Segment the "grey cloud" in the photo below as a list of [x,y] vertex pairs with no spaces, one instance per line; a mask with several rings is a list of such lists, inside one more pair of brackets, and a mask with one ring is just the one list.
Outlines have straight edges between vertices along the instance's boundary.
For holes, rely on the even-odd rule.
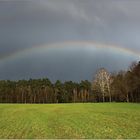
[[66,49],[61,48],[57,48],[43,49],[39,51],[40,52],[36,51],[29,52],[25,54],[24,53],[20,56],[15,57],[14,59],[10,59],[4,62],[5,63],[0,62],[0,79],[4,79],[3,78],[15,80],[18,79],[27,78],[27,79],[31,77],[34,78],[45,77],[49,77],[53,82],[57,79],[64,80],[62,81],[69,80],[73,80],[78,81],[84,79],[92,80],[93,76],[95,73],[100,67],[104,67],[108,69],[112,72],[123,69],[127,69],[130,64],[130,60],[131,61],[138,59],[136,56],[129,56],[128,54],[118,53],[120,52],[114,52],[107,50],[95,49],[83,48],[79,48],[75,49],[74,46],[73,47],[65,48]]
[[[50,43],[67,41],[80,40],[85,41],[92,40],[99,43],[104,44],[112,44],[122,46],[122,47],[134,49],[140,51],[140,32],[139,28],[140,22],[140,1],[136,0],[131,1],[129,0],[39,0],[32,0],[28,1],[24,0],[16,1],[12,0],[10,1],[6,1],[2,0],[4,1],[0,1],[0,59],[10,54],[23,49]],[[45,75],[44,69],[47,67],[51,73],[49,73],[50,77],[54,77],[51,72],[55,69],[64,73],[66,73],[61,77],[57,77],[64,79],[69,75],[74,71],[80,76],[73,76],[74,79],[79,79],[81,75],[85,75],[89,73],[83,68],[87,67],[90,69],[95,69],[103,64],[110,69],[112,69],[112,64],[117,63],[117,65],[113,66],[115,70],[115,68],[124,68],[121,62],[119,65],[119,62],[123,59],[125,64],[127,65],[129,61],[135,60],[132,56],[122,56],[121,58],[117,58],[117,54],[109,55],[111,57],[104,57],[108,60],[113,59],[114,61],[103,62],[104,58],[101,56],[96,55],[91,57],[91,62],[88,58],[83,59],[83,67],[81,73],[78,73],[79,69],[73,69],[80,61],[76,56],[77,54],[81,60],[82,59],[78,52],[74,57],[77,61],[73,64],[71,59],[71,67],[67,66],[67,62],[63,62],[63,60],[67,56],[63,55],[62,59],[59,59],[61,64],[64,68],[64,70],[60,69],[60,71],[55,59],[48,54],[48,56],[44,58],[36,54],[36,62],[40,62],[47,59],[51,61],[44,62],[45,68],[41,66],[36,64],[33,60],[34,56],[27,63],[21,59],[17,62],[13,61],[9,62],[4,66],[0,66],[0,71],[2,78],[7,77],[5,78],[12,77],[17,78],[23,77],[27,75],[36,76],[41,76]],[[41,67],[40,72],[32,75],[32,71]],[[15,71],[18,75],[11,74]],[[53,54],[57,58],[58,54]],[[54,64],[52,68],[51,62]],[[94,65],[94,67],[90,67],[90,65]],[[66,71],[69,67],[70,71]],[[55,70],[54,73],[58,73]],[[10,69],[11,72],[7,70]],[[22,73],[20,76],[20,71]]]

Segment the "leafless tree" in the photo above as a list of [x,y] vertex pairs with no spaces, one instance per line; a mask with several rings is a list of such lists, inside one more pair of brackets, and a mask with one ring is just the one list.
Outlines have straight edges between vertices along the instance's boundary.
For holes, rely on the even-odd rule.
[[111,76],[109,72],[108,73],[106,69],[102,68],[100,68],[95,77],[95,79],[93,83],[94,87],[98,88],[98,89],[102,94],[103,103],[105,100],[105,95],[106,93],[109,97],[109,101],[111,102],[112,101],[111,96],[111,85],[113,78],[112,80]]

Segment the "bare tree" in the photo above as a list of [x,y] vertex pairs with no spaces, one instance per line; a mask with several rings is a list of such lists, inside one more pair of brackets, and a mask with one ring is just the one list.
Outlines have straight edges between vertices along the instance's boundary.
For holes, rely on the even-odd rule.
[[97,72],[97,73],[95,77],[95,79],[93,83],[94,87],[92,88],[96,87],[102,94],[103,103],[105,100],[105,95],[106,93],[109,97],[109,99],[110,103],[112,101],[111,96],[111,86],[112,80],[111,76],[107,71],[106,69],[102,68]]
[[106,80],[107,92],[109,96],[109,100],[111,103],[112,99],[111,90],[111,85],[113,81],[113,79],[110,74],[109,72],[105,71],[104,74]]

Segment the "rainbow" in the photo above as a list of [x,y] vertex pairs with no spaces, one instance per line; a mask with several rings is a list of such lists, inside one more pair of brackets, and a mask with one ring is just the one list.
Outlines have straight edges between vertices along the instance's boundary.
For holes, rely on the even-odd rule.
[[98,49],[98,48],[103,49],[113,50],[115,52],[120,52],[126,54],[133,55],[139,58],[140,56],[140,51],[128,48],[120,47],[122,46],[110,45],[102,44],[92,41],[64,41],[66,42],[61,42],[48,44],[39,46],[34,46],[29,48],[23,49],[19,51],[12,53],[0,58],[0,62],[3,62],[11,60],[18,58],[22,55],[27,54],[28,52],[39,51],[50,48],[58,48],[58,47],[62,48],[73,46],[88,47],[86,48],[91,47]]

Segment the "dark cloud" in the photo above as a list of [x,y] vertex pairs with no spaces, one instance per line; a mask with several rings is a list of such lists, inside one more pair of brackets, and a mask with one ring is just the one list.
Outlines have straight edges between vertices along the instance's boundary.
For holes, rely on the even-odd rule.
[[33,78],[48,77],[53,81],[57,79],[64,80],[62,81],[69,80],[73,80],[78,81],[83,79],[87,79],[92,80],[93,76],[98,69],[102,67],[104,67],[108,69],[112,72],[119,71],[117,70],[123,69],[127,69],[130,64],[130,62],[135,60],[139,58],[138,57],[134,55],[130,56],[129,52],[125,54],[118,51],[116,52],[111,51],[103,49],[98,49],[87,47],[88,48],[79,47],[71,46],[73,47],[61,48],[43,48],[39,51],[38,49],[32,51],[21,53],[21,54],[14,57],[12,57],[0,63],[0,78],[3,79],[3,78],[10,79],[20,79],[25,78],[27,79],[31,77]]
[[[140,1],[136,0],[131,1],[129,0],[85,0],[39,0],[32,0],[28,1],[24,0],[16,1],[12,0],[10,1],[6,1],[2,0],[4,1],[0,1],[0,60],[12,53],[19,51],[23,49],[50,43],[67,41],[76,40],[92,40],[104,44],[110,44],[119,45],[125,48],[130,48],[135,50],[140,51],[140,32],[139,28],[140,20]],[[84,53],[85,57],[83,57],[76,51],[74,55],[70,55],[68,59],[65,51],[62,52],[61,58],[57,58],[59,54],[55,53],[53,58],[49,53],[45,58],[39,54],[35,56],[30,57],[29,62],[25,56],[21,59],[8,62],[4,64],[0,64],[0,70],[1,78],[13,78],[15,79],[27,77],[36,77],[45,76],[48,74],[49,77],[53,79],[59,78],[60,79],[73,79],[75,80],[84,78],[89,78],[91,74],[91,71],[95,71],[99,66],[105,66],[111,70],[126,68],[130,61],[134,61],[134,57],[127,55],[119,57],[118,54],[112,53],[105,56],[102,50],[101,55],[95,54],[89,58],[88,54]],[[83,64],[79,64],[81,59],[82,59]],[[57,64],[61,64],[61,70],[60,68]],[[69,60],[63,62],[66,58]],[[70,66],[68,65],[68,61],[69,61]],[[45,70],[48,70],[47,74]],[[124,62],[125,63],[124,67],[123,67]]]

